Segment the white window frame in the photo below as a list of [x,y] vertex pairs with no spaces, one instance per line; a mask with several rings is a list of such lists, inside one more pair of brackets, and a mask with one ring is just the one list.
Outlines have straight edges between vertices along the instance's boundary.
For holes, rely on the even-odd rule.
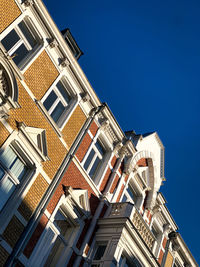
[[[64,249],[65,251],[56,266],[66,266],[71,256],[74,249],[76,249],[75,246],[82,231],[84,226],[84,215],[82,218],[81,216],[74,206],[73,200],[74,196],[72,191],[72,198],[70,196],[65,197],[65,195],[62,196],[52,214],[51,216],[47,209],[44,214],[49,218],[49,222],[47,224],[45,229],[40,237],[40,239],[37,244],[33,251],[32,255],[28,261],[28,266],[44,266],[45,263],[53,246],[53,243],[56,239],[59,234],[58,230],[54,225],[54,218],[59,210],[70,222],[73,227],[73,232],[70,237],[69,240],[65,241],[66,246]],[[50,230],[54,233],[54,237],[52,238],[48,235],[51,233],[47,231]],[[50,244],[47,242],[51,242]]]
[[[41,35],[34,24],[33,20],[27,15],[25,15],[29,13],[28,12],[24,12],[24,14],[23,14],[16,19],[9,27],[0,34],[0,41],[6,37],[12,30],[15,30],[20,39],[8,52],[5,48],[5,50],[10,57],[14,56],[14,54],[17,48],[19,48],[23,43],[29,52],[20,62],[17,66],[13,60],[14,67],[15,66],[21,70],[24,70],[25,68],[32,59],[38,52],[41,49],[44,42],[42,37]],[[22,21],[24,21],[29,31],[35,40],[36,41],[36,45],[32,48],[25,36],[19,28],[18,24]]]
[[[0,212],[0,233],[2,233],[13,215],[17,213],[18,218],[20,216],[16,210],[20,203],[27,193],[31,186],[34,182],[38,175],[42,170],[42,158],[38,157],[38,153],[35,148],[36,147],[31,145],[32,141],[31,141],[29,136],[24,134],[24,132],[20,130],[15,130],[8,138],[4,144],[0,148],[0,154],[9,146],[13,148],[18,156],[26,163],[26,165],[30,170],[27,171],[26,176],[21,180],[20,185],[16,188],[7,201],[3,208]],[[17,180],[14,182],[18,182]]]
[[[61,73],[56,79],[48,90],[42,98],[41,101],[37,101],[37,102],[39,106],[54,128],[56,131],[57,129],[58,134],[61,135],[60,130],[62,131],[67,122],[75,108],[76,108],[79,102],[80,98],[76,93],[70,83],[66,76]],[[61,115],[57,122],[55,122],[51,116],[51,113],[60,100],[65,105],[65,109]],[[43,104],[53,90],[55,93],[55,87],[56,89],[57,100],[54,102],[50,109],[50,112],[46,110],[46,109]],[[70,99],[69,103],[66,102],[56,87],[57,83],[59,82],[61,81],[70,97]]]
[[[108,162],[111,157],[111,145],[106,141],[105,137],[102,132],[100,134],[96,134],[96,135],[93,139],[88,150],[85,155],[83,160],[81,163],[82,166],[85,171],[90,179],[90,180],[94,182],[94,183],[97,187],[100,186],[102,180],[107,169],[106,166],[108,166]],[[105,151],[105,153],[102,159],[100,166],[99,166],[94,178],[91,178],[89,174],[90,171],[97,156],[98,154],[98,157],[100,153],[97,150],[99,149],[95,148],[95,145],[97,141],[98,140],[104,149]],[[87,171],[84,167],[84,165],[92,149],[95,150],[95,152],[97,152],[90,163],[87,169]]]

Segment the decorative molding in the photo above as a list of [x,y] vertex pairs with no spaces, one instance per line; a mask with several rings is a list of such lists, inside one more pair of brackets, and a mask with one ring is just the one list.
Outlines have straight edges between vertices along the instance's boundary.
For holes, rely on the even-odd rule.
[[33,0],[25,0],[21,3],[26,7],[29,7],[33,5],[34,4]]
[[62,58],[61,61],[60,65],[64,68],[67,67],[69,67],[70,63],[68,59],[66,58]]
[[56,39],[51,39],[49,42],[50,49],[51,48],[53,48],[58,47],[58,43]]

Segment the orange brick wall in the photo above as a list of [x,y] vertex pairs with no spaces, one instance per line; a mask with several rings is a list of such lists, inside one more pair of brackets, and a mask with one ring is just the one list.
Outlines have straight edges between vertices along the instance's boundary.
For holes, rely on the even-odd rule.
[[9,135],[9,133],[2,123],[0,121],[0,146],[2,146],[2,145],[8,137]]
[[26,83],[33,93],[36,98],[36,99],[40,100],[51,85],[57,77],[59,73],[58,72],[53,63],[47,54],[46,51],[43,51],[27,70],[24,75]]
[[172,267],[173,265],[173,257],[171,253],[169,251],[166,259],[165,266],[166,267]]
[[69,147],[71,146],[75,139],[81,129],[81,128],[86,120],[86,116],[85,115],[80,107],[81,106],[77,106],[75,110],[71,116],[69,120],[65,126],[62,132],[63,133],[63,137]]
[[0,11],[0,19],[1,17],[0,24],[0,33],[12,23],[21,13],[20,9],[19,9],[14,0],[1,0]]
[[41,174],[40,173],[31,187],[23,200],[20,205],[18,209],[18,210],[23,217],[28,221],[39,203],[39,202],[44,194],[48,186],[48,184]]
[[[67,151],[59,139],[55,132],[51,126],[48,121],[36,105],[34,101],[30,97],[20,82],[18,82],[19,92],[19,96],[18,101],[21,107],[21,108],[10,110],[10,116],[8,122],[13,129],[17,129],[16,122],[24,122],[28,126],[32,127],[36,127],[46,129],[47,144],[49,160],[43,163],[43,168],[50,178],[52,179],[65,156]],[[55,146],[56,150],[60,152],[55,154]]]

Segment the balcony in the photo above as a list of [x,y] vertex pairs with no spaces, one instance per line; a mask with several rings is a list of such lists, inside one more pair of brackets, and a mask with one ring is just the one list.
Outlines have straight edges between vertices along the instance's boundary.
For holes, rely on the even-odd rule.
[[149,228],[149,227],[134,205],[130,203],[124,202],[126,203],[113,203],[111,209],[110,213],[108,216],[108,218],[129,218],[130,221],[141,238],[150,250],[152,251],[153,245],[156,240],[155,236],[153,234]]

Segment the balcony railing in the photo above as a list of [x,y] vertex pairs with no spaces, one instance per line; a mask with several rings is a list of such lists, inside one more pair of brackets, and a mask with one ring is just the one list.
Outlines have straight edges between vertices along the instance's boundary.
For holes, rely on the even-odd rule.
[[133,224],[140,236],[143,240],[150,250],[152,250],[153,246],[154,243],[156,239],[152,232],[151,231],[148,224],[146,223],[141,215],[133,204],[129,203],[113,203],[109,217],[128,217]]

